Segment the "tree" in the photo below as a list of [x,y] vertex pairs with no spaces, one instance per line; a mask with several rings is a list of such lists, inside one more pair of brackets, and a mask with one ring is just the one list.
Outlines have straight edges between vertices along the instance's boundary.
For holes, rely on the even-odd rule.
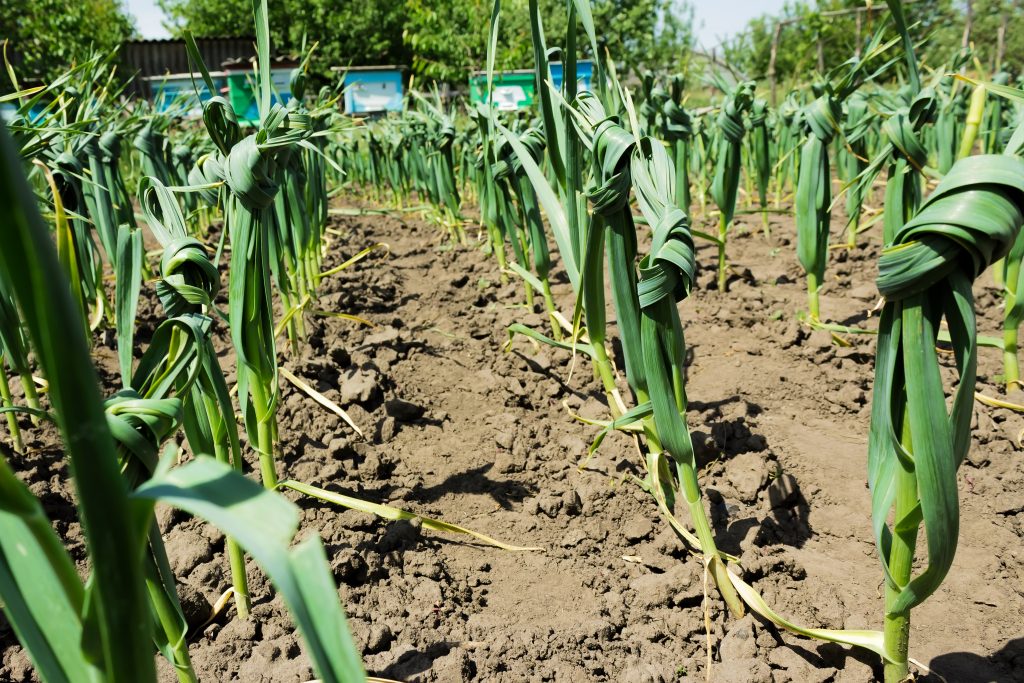
[[[486,37],[491,8],[488,0],[466,0],[451,2],[434,2],[430,0],[409,0],[405,3],[408,12],[405,27],[405,41],[412,55],[414,72],[434,79],[446,81],[461,81],[475,68],[479,68],[486,54]],[[506,18],[513,14],[508,7],[502,14],[503,26],[507,28]],[[500,53],[499,64],[505,61]],[[506,42],[501,38],[498,45],[502,45]],[[509,5],[518,4],[510,1]]]
[[600,49],[605,49],[627,72],[645,68],[670,72],[682,70],[696,41],[693,32],[694,14],[692,5],[686,0],[607,0],[594,2],[594,15]]
[[[856,14],[849,12],[836,16],[829,13],[866,6],[863,0],[797,0],[786,3],[780,13],[763,15],[750,21],[745,29],[725,49],[727,60],[752,77],[767,76],[771,44],[777,22],[784,22],[776,63],[776,75],[781,80],[807,81],[807,74],[817,70],[817,48],[820,35],[825,70],[833,68],[855,53],[858,40],[863,44],[889,15],[883,2],[875,2],[873,13],[860,12],[860,31]],[[942,68],[960,49],[966,14],[967,0],[917,0],[905,5],[912,32],[919,42],[919,57],[928,68]],[[972,46],[976,57],[986,71],[995,71],[998,46],[997,35],[1005,18],[1006,25],[1003,68],[1019,74],[1024,67],[1024,34],[1011,28],[1024,22],[1024,4],[1019,0],[972,0],[973,12]]]
[[[276,0],[268,4],[272,43],[277,51],[297,53],[304,44],[319,43],[316,62],[322,72],[333,66],[407,63],[409,57],[402,40],[405,0],[375,0],[371,2],[338,2],[334,0]],[[252,35],[253,21],[251,0],[159,0],[159,4],[169,18],[166,27],[176,36],[181,36],[187,29],[199,37]]]
[[[94,50],[109,51],[135,34],[134,24],[124,11],[119,0],[78,0],[71,2],[64,0],[0,0],[0,38],[9,40],[9,55],[12,48],[19,80],[50,80],[66,70],[68,66],[87,57]],[[9,89],[5,74],[4,87]]]
[[[304,40],[320,42],[318,63],[321,73],[331,66],[399,63],[409,65],[415,74],[429,79],[463,82],[470,72],[485,66],[487,28],[493,0],[380,0],[358,3],[329,0],[278,0],[269,7],[273,42],[280,50],[296,52]],[[692,43],[691,21],[692,12],[687,0],[593,0],[595,21],[602,47],[628,68],[644,65],[676,65],[682,62]],[[190,29],[198,36],[247,35],[251,32],[251,0],[158,0],[169,18],[168,28],[177,36]],[[533,61],[526,0],[503,0],[498,66],[503,69],[531,67]],[[560,45],[565,34],[566,19],[565,0],[540,0],[550,45]]]
[[[158,4],[168,18],[164,25],[175,37],[181,37],[186,31],[190,31],[198,37],[238,37],[253,35],[253,8],[250,0],[158,0]],[[268,2],[268,8],[272,37],[276,45],[280,38],[279,31],[286,21],[288,15],[284,2]]]

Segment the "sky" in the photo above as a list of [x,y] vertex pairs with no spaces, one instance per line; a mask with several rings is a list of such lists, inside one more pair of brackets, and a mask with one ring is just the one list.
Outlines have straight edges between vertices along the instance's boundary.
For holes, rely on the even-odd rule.
[[[697,34],[699,44],[706,49],[716,47],[725,39],[731,38],[735,33],[743,28],[748,20],[763,13],[779,11],[783,4],[783,0],[693,0],[698,28]],[[138,30],[144,38],[168,38],[168,32],[162,27],[163,15],[155,0],[124,0],[127,9],[135,17]]]

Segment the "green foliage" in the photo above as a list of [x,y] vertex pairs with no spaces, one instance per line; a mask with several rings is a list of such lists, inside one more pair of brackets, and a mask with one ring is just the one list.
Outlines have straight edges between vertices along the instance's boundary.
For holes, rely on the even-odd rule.
[[[5,606],[5,616],[28,647],[45,680],[141,682],[156,680],[150,645],[152,628],[144,593],[141,562],[142,548],[138,510],[128,499],[128,488],[120,473],[97,382],[80,318],[47,230],[29,198],[33,195],[21,173],[20,162],[6,130],[0,127],[0,202],[6,209],[6,242],[0,253],[0,276],[10,285],[31,337],[37,361],[49,382],[49,397],[62,432],[92,569],[89,588],[82,585],[54,532],[49,528],[39,503],[5,466],[0,466],[0,501],[0,538],[6,542],[0,550],[0,600]],[[50,563],[27,564],[18,557],[46,557]],[[23,549],[11,556],[19,540]],[[78,649],[67,645],[79,641]]]
[[[971,284],[986,268],[1009,251],[1024,220],[1024,161],[1012,155],[972,156],[958,161],[911,221],[901,227],[879,261],[878,289],[887,300],[880,316],[868,458],[868,478],[871,489],[873,526],[886,581],[886,650],[893,662],[886,665],[886,682],[903,680],[907,673],[907,634],[911,609],[922,603],[938,588],[952,565],[958,537],[959,521],[957,470],[969,450],[974,387],[977,367],[976,322]],[[935,345],[943,319],[949,331],[958,381],[949,409]],[[920,573],[912,573],[921,523],[927,542]]]
[[[825,13],[864,6],[863,0],[818,0],[814,2],[797,0],[787,2],[777,15],[765,14],[751,21],[744,32],[725,47],[726,61],[752,77],[765,77],[768,72],[772,39],[777,21],[789,21],[782,30],[776,64],[777,77],[782,81],[805,80],[806,74],[818,68],[817,42],[820,34],[825,70],[834,68],[855,54],[858,40],[863,44],[886,16],[883,3],[876,3],[870,19],[862,12],[860,33],[854,13],[835,16],[821,16]],[[955,0],[920,0],[906,5],[905,12],[914,38],[921,43],[917,50],[924,65],[937,69],[960,48],[965,22],[965,3]],[[971,36],[976,55],[986,69],[996,70],[997,42],[996,37],[1004,15],[1007,20],[1005,56],[1002,66],[1018,73],[1024,66],[1024,35],[1012,28],[1024,21],[1024,5],[1006,0],[973,0],[973,27]]]
[[[341,3],[331,0],[281,0],[270,4],[269,11],[272,45],[281,50],[299,52],[305,36],[307,43],[319,40],[318,58],[323,67],[371,64],[409,63],[410,58],[402,38],[407,3],[403,0],[383,0],[361,3]],[[171,33],[180,36],[189,31],[198,36],[251,36],[253,18],[251,4],[248,0],[158,0],[158,5],[168,14]]]
[[[124,11],[120,0],[77,0],[71,3],[64,0],[0,0],[0,38],[7,39],[16,52],[14,58],[20,81],[29,78],[49,81],[66,71],[69,65],[87,58],[93,50],[109,51],[135,34],[134,25]],[[7,90],[11,86],[4,75],[0,89]]]
[[[377,64],[407,64],[418,76],[445,81],[463,82],[471,72],[484,66],[491,3],[486,0],[458,0],[440,3],[427,0],[385,0],[369,3],[339,3],[332,0],[280,0],[270,8],[271,41],[282,50],[299,51],[305,36],[307,42],[319,41],[318,69],[323,72],[330,66]],[[644,65],[678,68],[692,43],[692,9],[686,0],[601,0],[593,4],[595,25],[616,27],[614,31],[605,31],[598,41],[600,50],[606,48],[629,69]],[[247,35],[252,21],[248,0],[158,0],[169,17],[172,34],[181,35],[188,30],[199,36]],[[506,4],[504,38],[495,63],[498,69],[525,68],[531,64],[532,49],[526,0],[513,0]],[[543,0],[540,5],[547,33],[564,36],[567,18],[565,0]]]

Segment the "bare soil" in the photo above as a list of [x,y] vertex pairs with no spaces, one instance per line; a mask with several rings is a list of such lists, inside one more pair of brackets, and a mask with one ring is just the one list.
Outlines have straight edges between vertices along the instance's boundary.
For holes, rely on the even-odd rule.
[[[447,520],[515,544],[544,547],[544,552],[507,552],[403,522],[391,523],[288,493],[303,508],[303,530],[323,537],[350,621],[370,674],[403,681],[705,681],[711,645],[711,680],[723,683],[855,683],[874,680],[881,670],[874,656],[787,635],[752,616],[733,620],[712,590],[706,604],[701,562],[684,549],[632,477],[643,472],[634,442],[615,434],[581,467],[595,430],[571,416],[606,417],[602,393],[586,362],[518,338],[506,352],[507,325],[518,321],[545,329],[545,316],[522,307],[522,286],[502,283],[493,260],[476,245],[451,248],[434,226],[396,214],[334,218],[328,267],[377,241],[392,247],[324,282],[320,307],[368,318],[372,329],[334,318],[309,319],[310,343],[296,356],[282,343],[282,364],[346,409],[368,437],[360,440],[343,422],[282,380],[280,470],[286,477]],[[689,418],[702,467],[702,482],[721,549],[739,556],[745,575],[777,610],[803,625],[832,628],[881,628],[882,580],[870,526],[866,450],[875,339],[850,335],[846,348],[796,322],[806,305],[791,216],[773,213],[771,242],[761,234],[760,215],[740,215],[731,235],[729,292],[715,290],[712,247],[701,245],[699,287],[680,307],[687,337]],[[942,588],[913,614],[912,657],[932,670],[928,682],[1024,681],[1024,471],[1019,465],[1024,415],[976,404],[974,444],[960,473],[962,516],[958,559]],[[302,682],[315,678],[280,600],[250,562],[253,617],[244,622],[233,619],[233,609],[190,637],[193,662],[203,681]],[[192,623],[201,624],[229,581],[222,534],[184,514],[162,511],[167,549]],[[36,492],[80,563],[85,553],[55,432],[25,426],[29,452],[11,462]],[[875,227],[856,251],[834,250],[822,303],[824,317],[873,328],[878,233]],[[0,681],[33,681],[30,662],[0,618]],[[981,332],[995,335],[1001,327],[998,293],[987,273],[976,286]],[[978,391],[997,396],[1001,361],[998,351],[982,348]],[[114,351],[98,343],[95,356],[104,385],[116,389]],[[140,340],[146,342],[161,314],[150,290],[140,316]],[[563,310],[572,311],[572,293],[564,278],[556,278],[555,294]],[[221,324],[217,343],[232,374],[227,330]],[[169,667],[161,667],[161,681],[176,680]]]

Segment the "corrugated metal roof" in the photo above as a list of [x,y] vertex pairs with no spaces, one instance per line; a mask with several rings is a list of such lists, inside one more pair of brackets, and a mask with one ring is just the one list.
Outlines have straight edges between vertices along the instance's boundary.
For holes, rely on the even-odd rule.
[[[124,45],[139,44],[137,45],[152,44],[179,43],[185,43],[184,39],[180,38],[169,37],[167,38],[141,39],[136,39],[124,41]],[[255,37],[251,36],[209,36],[196,39],[197,44],[206,41],[234,41],[243,40],[251,43],[255,43]]]
[[[189,62],[184,40],[170,38],[164,39],[127,41],[122,47],[121,58],[127,73],[133,73],[137,75],[132,87],[136,93],[146,96],[150,95],[149,83],[152,77],[162,77],[167,74],[187,74],[194,68]],[[208,68],[219,70],[224,62],[234,59],[246,60],[255,54],[254,40],[249,37],[227,37],[223,38],[197,38],[196,43],[202,58]]]

